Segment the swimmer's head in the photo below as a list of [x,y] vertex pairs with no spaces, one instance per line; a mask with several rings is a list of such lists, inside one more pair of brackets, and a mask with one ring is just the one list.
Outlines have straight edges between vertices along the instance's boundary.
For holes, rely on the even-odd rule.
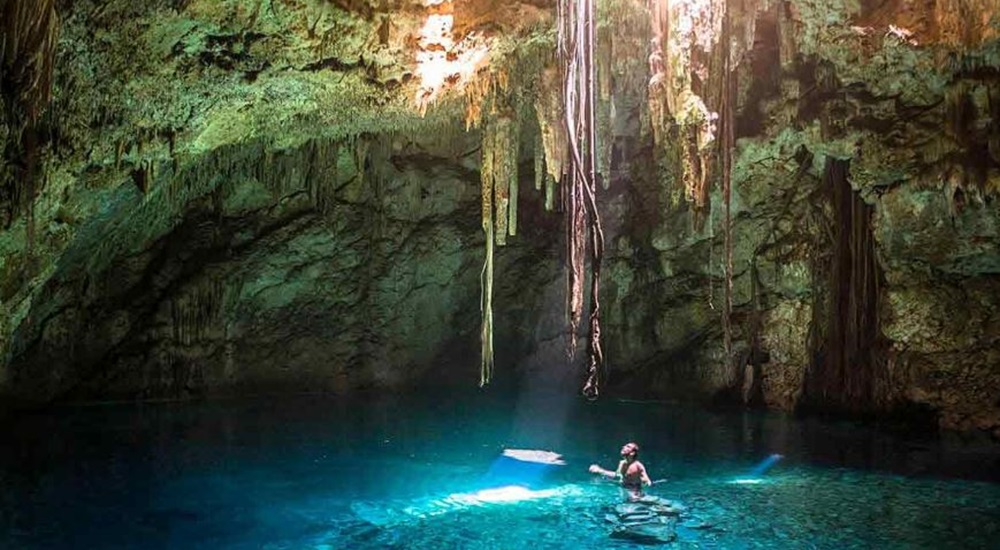
[[629,458],[638,459],[639,450],[639,446],[633,442],[629,442],[624,445],[621,450],[621,456],[624,458]]

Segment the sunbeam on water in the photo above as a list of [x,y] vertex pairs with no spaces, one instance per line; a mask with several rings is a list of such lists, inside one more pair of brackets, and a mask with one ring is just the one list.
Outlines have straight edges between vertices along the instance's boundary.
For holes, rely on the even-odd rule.
[[729,480],[728,483],[738,485],[757,485],[774,482],[772,480],[764,479],[763,476],[776,464],[784,457],[780,454],[772,454],[762,461],[752,469],[748,476],[739,477]]
[[521,486],[533,486],[541,482],[559,466],[564,466],[565,462],[559,454],[549,451],[512,449],[505,449],[501,455],[491,464],[483,482],[489,487],[512,485]]
[[735,478],[727,482],[729,483],[739,485],[758,485],[768,482],[763,479],[759,478]]
[[780,461],[784,457],[779,454],[773,454],[765,459],[752,470],[751,475],[753,477],[758,477],[764,475],[769,469]]

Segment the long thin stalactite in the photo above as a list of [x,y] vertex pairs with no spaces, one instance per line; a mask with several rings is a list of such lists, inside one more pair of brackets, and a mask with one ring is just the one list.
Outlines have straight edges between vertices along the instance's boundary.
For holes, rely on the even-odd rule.
[[494,97],[493,111],[483,127],[481,146],[481,182],[482,204],[481,219],[486,241],[486,255],[481,275],[481,371],[480,386],[488,385],[492,377],[494,361],[493,326],[494,258],[495,247],[505,246],[507,237],[516,235],[518,184],[518,161],[520,129],[514,109],[502,97]]
[[[600,379],[604,363],[601,341],[599,289],[604,247],[604,239],[596,199],[596,111],[595,36],[596,16],[594,0],[560,0],[558,8],[559,18],[558,38],[561,67],[563,74],[563,103],[569,150],[569,181],[563,196],[567,222],[569,345],[569,355],[574,358],[579,329],[582,323],[584,302],[589,302],[588,342],[588,367],[583,392],[588,398],[596,398],[600,392]],[[587,274],[585,269],[589,240],[590,287],[588,296],[583,295]]]

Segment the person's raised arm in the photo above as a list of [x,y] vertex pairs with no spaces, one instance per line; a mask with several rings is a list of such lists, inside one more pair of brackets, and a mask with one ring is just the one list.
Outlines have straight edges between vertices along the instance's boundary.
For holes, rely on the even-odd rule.
[[642,483],[650,487],[653,483],[648,474],[646,470],[645,466],[640,463],[641,479]]
[[592,473],[601,475],[605,477],[612,478],[617,477],[617,473],[603,468],[596,464],[592,464],[589,468],[589,471]]

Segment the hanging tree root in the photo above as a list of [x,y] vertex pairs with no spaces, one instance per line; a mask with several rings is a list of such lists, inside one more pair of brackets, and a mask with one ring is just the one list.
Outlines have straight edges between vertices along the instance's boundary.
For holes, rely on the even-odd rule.
[[569,184],[564,192],[565,208],[567,215],[567,238],[569,269],[568,293],[569,309],[569,356],[575,356],[576,332],[582,320],[584,297],[585,266],[589,237],[591,281],[589,293],[590,314],[589,318],[587,378],[582,391],[588,398],[596,398],[600,391],[600,374],[604,363],[601,345],[599,289],[604,240],[596,199],[596,180],[597,142],[595,117],[596,87],[594,50],[596,18],[594,0],[573,1],[560,0],[558,7],[559,29],[559,51],[564,77],[563,96],[565,120],[569,147]]
[[494,273],[493,269],[494,247],[494,222],[493,218],[494,172],[495,155],[493,135],[488,125],[483,131],[481,151],[481,198],[482,202],[481,221],[486,243],[486,253],[481,278],[481,370],[480,387],[485,386],[491,379],[493,367],[493,320],[492,301]]
[[[733,108],[734,92],[732,70],[730,55],[730,42],[725,40],[723,47],[724,66],[722,104],[722,126],[723,133],[721,143],[723,200],[724,204],[723,228],[724,234],[724,268],[725,274],[724,297],[724,307],[722,315],[724,334],[724,353],[727,367],[733,361],[732,340],[733,274],[733,253],[731,208],[732,170],[732,154],[734,146],[734,123]],[[728,37],[731,21],[728,7],[723,20],[724,35]]]

